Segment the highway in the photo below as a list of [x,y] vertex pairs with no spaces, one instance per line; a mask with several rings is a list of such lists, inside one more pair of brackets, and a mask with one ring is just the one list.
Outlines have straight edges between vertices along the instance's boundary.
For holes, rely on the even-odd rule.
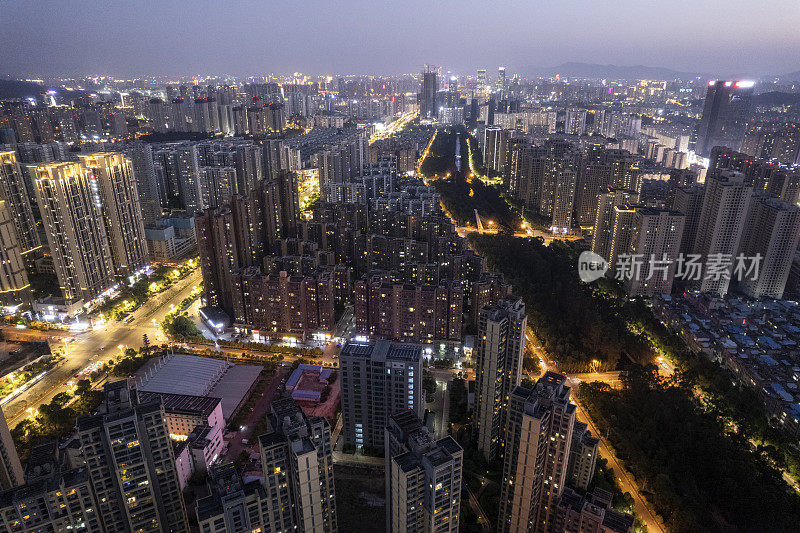
[[160,329],[161,322],[170,310],[170,304],[176,306],[191,293],[192,289],[201,282],[200,268],[165,291],[151,298],[132,314],[134,318],[131,323],[113,322],[101,329],[89,330],[74,335],[74,340],[64,344],[63,340],[55,339],[50,342],[52,347],[65,349],[67,356],[42,379],[23,394],[8,403],[3,408],[9,426],[13,427],[28,415],[28,409],[51,401],[56,394],[65,390],[66,383],[81,370],[92,363],[99,362],[103,363],[116,356],[129,347],[138,349],[143,343],[143,334],[147,334],[151,344],[159,344],[167,341]]

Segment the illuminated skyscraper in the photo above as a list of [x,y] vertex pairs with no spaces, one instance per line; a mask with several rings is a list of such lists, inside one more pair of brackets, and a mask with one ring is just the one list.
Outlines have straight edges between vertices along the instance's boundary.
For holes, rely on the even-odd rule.
[[605,259],[610,260],[612,253],[612,240],[614,232],[615,212],[615,207],[631,203],[635,203],[638,199],[638,194],[634,191],[626,189],[608,189],[603,190],[599,196],[592,240],[592,251],[596,253]]
[[21,254],[26,257],[33,251],[40,248],[41,244],[36,227],[31,200],[35,192],[28,190],[23,174],[14,151],[0,151],[0,190],[8,204],[13,224],[15,226]]
[[508,131],[496,126],[485,127],[483,140],[484,160],[488,171],[493,171],[501,175],[504,173],[506,162],[506,150],[508,138]]
[[493,305],[485,307],[479,313],[479,328],[476,348],[476,393],[475,397],[477,418],[478,446],[489,461],[502,456],[505,430],[508,412],[508,399],[512,390],[520,384],[527,322],[524,302],[519,298],[509,297]]
[[98,190],[105,227],[113,258],[114,267],[117,274],[136,272],[149,264],[147,246],[137,184],[134,175],[131,160],[119,153],[105,152],[79,156],[81,163],[90,171],[95,183],[99,185]]
[[114,285],[114,271],[111,251],[105,227],[99,185],[90,171],[79,163],[64,162],[29,167],[32,177],[50,251],[63,295],[68,301],[82,299],[87,302]]
[[751,99],[753,95],[754,81],[727,81],[718,80],[709,82],[702,115],[697,137],[695,152],[704,156],[708,156],[714,146],[724,146],[737,151],[741,149],[744,136],[751,113]]
[[21,304],[26,304],[30,299],[30,286],[17,233],[10,204],[3,196],[0,190],[0,306],[15,307]]
[[778,299],[782,298],[800,236],[800,210],[797,206],[766,195],[754,195],[751,204],[745,226],[740,251],[747,257],[755,257],[758,253],[763,258],[757,275],[745,276],[739,287],[749,296],[755,298],[765,297]]
[[486,69],[478,69],[476,76],[476,92],[479,97],[485,97],[488,89]]
[[422,75],[422,80],[420,98],[420,116],[428,118],[433,118],[437,116],[436,95],[438,91],[438,77],[436,72],[426,70]]
[[565,488],[575,416],[575,405],[570,402],[570,387],[566,385],[566,376],[548,371],[532,388],[516,387],[510,395],[508,406],[508,422],[505,428],[505,453],[497,532],[503,533],[515,533],[551,531],[556,504]]
[[152,145],[138,141],[131,144],[127,153],[131,160],[137,185],[137,190],[139,194],[139,202],[141,207],[143,222],[146,227],[155,227],[156,221],[162,216],[161,196],[162,196],[155,170]]
[[349,342],[342,348],[340,356],[342,387],[342,399],[343,435],[345,444],[357,447],[383,448],[384,444],[384,431],[392,414],[413,410],[419,417],[424,413],[424,393],[421,388],[422,376],[422,346],[405,343],[393,343],[387,340],[379,340],[373,343]]
[[501,93],[501,97],[507,88],[506,71],[506,67],[502,66],[498,68],[498,77],[497,90]]
[[169,437],[162,399],[139,403],[135,390],[129,388],[126,381],[118,381],[104,386],[105,400],[97,414],[80,418],[76,424],[78,436],[98,505],[105,531],[136,532],[154,531],[177,533],[188,531],[187,517],[179,484],[172,441]]
[[639,274],[625,279],[625,289],[630,296],[652,296],[656,294],[670,294],[685,223],[685,215],[679,212],[649,207],[639,207],[634,214],[631,233],[630,254],[638,255],[643,259]]
[[[734,258],[738,250],[751,200],[753,188],[746,183],[744,174],[730,171],[722,171],[708,176],[706,180],[705,191],[693,252],[702,256],[702,260],[707,264],[711,258]],[[703,279],[700,286],[701,291],[714,293],[723,297],[728,291],[733,266],[731,262],[716,274],[703,272]]]
[[386,486],[386,509],[387,531],[454,533],[459,530],[463,450],[450,435],[436,440],[413,411],[408,410],[391,416],[385,432]]

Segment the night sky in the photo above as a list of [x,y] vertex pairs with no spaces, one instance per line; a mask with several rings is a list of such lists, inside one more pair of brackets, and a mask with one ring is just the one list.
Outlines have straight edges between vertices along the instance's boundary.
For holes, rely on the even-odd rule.
[[438,0],[373,1],[204,1],[98,1],[0,0],[0,73],[14,75],[109,74],[119,76],[146,74],[178,75],[291,73],[296,71],[321,74],[371,73],[382,74],[418,72],[424,63],[443,65],[454,72],[472,74],[477,66],[495,70],[497,65],[506,65],[510,72],[526,72],[527,67],[551,67],[567,61],[623,65],[645,65],[721,75],[745,74],[781,74],[800,69],[800,0],[544,0],[508,1]]

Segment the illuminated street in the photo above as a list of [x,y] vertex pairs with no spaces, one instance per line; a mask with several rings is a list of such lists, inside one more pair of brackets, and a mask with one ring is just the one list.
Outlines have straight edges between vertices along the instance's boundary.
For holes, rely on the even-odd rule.
[[[134,319],[131,323],[113,322],[98,330],[89,330],[74,335],[74,342],[68,342],[67,355],[64,361],[49,371],[47,375],[23,394],[12,400],[3,407],[9,426],[13,426],[28,415],[28,409],[48,402],[57,394],[63,391],[66,383],[78,372],[90,364],[98,362],[103,363],[116,356],[129,347],[138,349],[143,343],[143,335],[146,333],[151,344],[160,344],[166,341],[160,327],[161,322],[170,310],[170,305],[177,305],[192,292],[193,287],[201,282],[200,272],[198,268],[195,272],[160,294],[154,296],[133,313]],[[63,342],[53,342],[53,349],[64,348]]]

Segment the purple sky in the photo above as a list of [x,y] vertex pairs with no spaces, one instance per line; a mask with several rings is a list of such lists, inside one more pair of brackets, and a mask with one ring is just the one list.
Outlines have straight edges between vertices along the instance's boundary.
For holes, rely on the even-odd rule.
[[548,67],[571,61],[606,64],[662,66],[678,70],[718,74],[780,74],[800,69],[800,0],[557,0],[491,1],[455,0],[351,1],[347,0],[261,1],[106,0],[100,1],[0,0],[0,73],[14,75],[131,74],[162,74],[166,75],[290,73],[296,71],[321,74],[418,72],[424,63],[440,65],[459,73],[473,73],[475,68],[507,65],[509,73],[525,71],[525,67]]

